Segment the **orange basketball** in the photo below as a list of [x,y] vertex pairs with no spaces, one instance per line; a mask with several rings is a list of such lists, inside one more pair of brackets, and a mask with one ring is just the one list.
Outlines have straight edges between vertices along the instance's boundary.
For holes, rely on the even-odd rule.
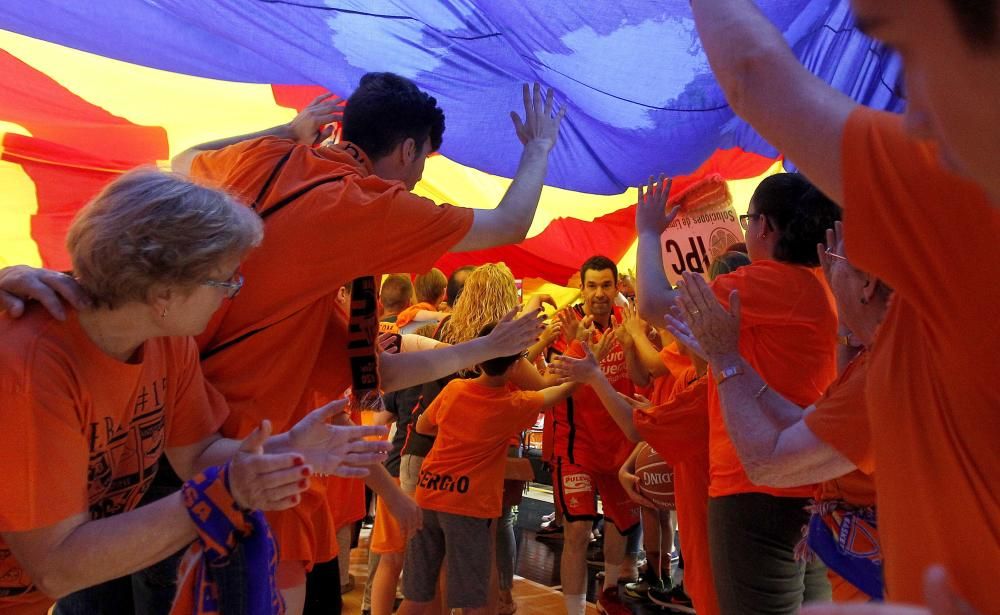
[[636,459],[636,474],[638,478],[638,490],[645,497],[650,500],[661,510],[675,510],[675,494],[673,469],[648,444],[644,443]]

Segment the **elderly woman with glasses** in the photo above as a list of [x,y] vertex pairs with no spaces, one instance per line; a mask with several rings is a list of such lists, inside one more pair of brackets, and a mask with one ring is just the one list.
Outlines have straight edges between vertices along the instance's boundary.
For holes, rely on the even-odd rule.
[[[318,409],[284,435],[272,436],[267,422],[243,442],[221,438],[216,432],[229,411],[224,399],[203,380],[193,336],[201,332],[224,300],[237,294],[243,282],[238,270],[240,262],[262,238],[260,219],[225,194],[155,170],[131,171],[114,182],[80,212],[66,237],[75,277],[91,304],[58,320],[40,305],[29,304],[19,319],[0,314],[0,464],[6,475],[0,486],[0,594],[0,611],[42,614],[67,594],[143,569],[202,537],[204,550],[225,548],[204,539],[205,527],[258,527],[257,536],[269,534],[255,509],[276,510],[296,506],[314,471],[365,476],[367,465],[381,461],[384,443],[361,440],[383,429],[332,427],[325,422],[338,408]],[[189,479],[184,492],[138,507],[164,454],[181,477]],[[265,577],[257,587],[274,587]]]
[[[752,195],[746,219],[746,243],[751,264],[719,277],[711,283],[711,293],[727,305],[731,291],[737,290],[744,306],[739,338],[739,353],[777,391],[803,408],[815,402],[836,376],[836,343],[837,315],[816,254],[816,245],[824,241],[826,231],[840,216],[839,208],[799,174],[782,173],[764,179]],[[719,393],[741,376],[740,365],[726,370],[711,370],[708,383],[709,429],[709,544],[720,609],[725,613],[795,613],[803,601],[828,598],[830,591],[820,565],[806,567],[796,560],[795,549],[809,515],[804,510],[814,492],[810,486],[790,488],[755,485],[735,450],[722,410]],[[665,326],[664,316],[678,295],[664,277],[661,236],[677,212],[666,213],[670,182],[662,179],[641,192],[637,215],[640,313],[654,326]]]
[[819,246],[819,258],[836,300],[841,323],[841,354],[844,359],[840,375],[819,400],[804,410],[774,390],[739,352],[741,301],[737,290],[731,294],[728,311],[719,303],[706,283],[699,277],[687,276],[674,316],[668,316],[670,331],[701,353],[715,373],[736,372],[740,373],[718,387],[727,428],[748,476],[757,485],[782,488],[818,483],[809,528],[808,545],[831,569],[835,601],[865,601],[882,598],[881,561],[875,512],[874,471],[865,395],[869,348],[886,313],[892,291],[883,281],[853,267],[844,255],[840,222],[827,233],[826,245]]

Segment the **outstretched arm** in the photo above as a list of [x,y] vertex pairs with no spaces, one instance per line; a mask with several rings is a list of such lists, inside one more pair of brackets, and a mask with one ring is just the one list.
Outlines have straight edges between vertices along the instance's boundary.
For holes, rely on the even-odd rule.
[[646,191],[640,185],[636,217],[636,228],[638,237],[637,260],[638,273],[637,278],[637,297],[640,316],[656,328],[665,328],[663,315],[674,302],[676,293],[668,282],[663,266],[661,235],[679,213],[679,207],[674,207],[668,212],[666,208],[673,180],[665,179],[662,174],[656,184],[651,176]]
[[641,439],[633,420],[633,404],[625,397],[619,394],[606,378],[590,348],[584,345],[585,356],[581,358],[575,358],[564,356],[557,357],[550,367],[550,371],[560,376],[564,382],[574,382],[591,386],[613,419],[619,427],[631,441],[636,442]]
[[216,150],[248,140],[268,136],[273,136],[311,145],[320,143],[331,135],[333,130],[332,123],[341,121],[343,114],[342,99],[327,92],[317,97],[290,122],[252,133],[212,141],[192,147],[175,156],[171,162],[172,171],[188,176],[192,162],[197,155],[203,152]]
[[687,322],[681,322],[671,317],[670,331],[682,341],[689,335],[696,337],[706,355],[713,371],[717,376],[727,370],[738,373],[724,379],[718,386],[726,427],[750,480],[756,484],[778,487],[800,486],[839,477],[855,469],[855,465],[831,446],[815,436],[802,419],[804,414],[814,410],[813,405],[805,410],[770,389],[752,366],[743,359],[738,350],[740,302],[738,293],[734,291],[730,299],[731,313],[726,312],[703,279],[696,275],[685,274],[685,282],[679,302]]
[[541,192],[547,172],[549,153],[556,144],[560,125],[566,111],[565,105],[554,113],[554,91],[549,89],[543,101],[541,84],[536,83],[532,89],[526,83],[523,88],[525,115],[524,122],[515,112],[511,113],[517,135],[524,147],[514,179],[497,207],[491,210],[475,210],[472,227],[458,244],[452,248],[452,252],[470,251],[517,243],[524,239],[534,218]]
[[419,352],[391,354],[382,354],[380,368],[383,390],[389,392],[432,381],[498,356],[508,356],[523,352],[534,343],[544,328],[535,310],[515,319],[516,308],[503,318],[489,335],[458,344]]
[[692,6],[699,35],[713,71],[734,111],[803,171],[815,185],[834,201],[843,204],[841,172],[841,139],[846,122],[856,103],[809,72],[794,55],[781,34],[751,0],[692,0]]

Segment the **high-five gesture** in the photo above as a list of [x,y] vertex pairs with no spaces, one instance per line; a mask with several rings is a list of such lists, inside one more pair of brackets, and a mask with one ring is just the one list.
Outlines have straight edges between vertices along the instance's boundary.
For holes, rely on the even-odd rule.
[[308,463],[321,473],[353,478],[369,476],[369,466],[383,462],[392,444],[383,440],[367,441],[367,437],[384,437],[389,431],[383,426],[350,426],[330,424],[328,420],[343,413],[347,400],[337,400],[311,412],[290,429],[287,438],[289,449],[302,455]]
[[658,180],[654,182],[654,177],[650,176],[648,184],[644,189],[643,185],[638,187],[638,199],[636,217],[636,226],[637,232],[650,231],[655,231],[657,235],[662,234],[679,213],[679,206],[675,206],[668,212],[666,208],[672,185],[672,179],[660,174]]
[[559,111],[554,114],[554,90],[550,88],[546,93],[543,101],[541,85],[536,82],[532,88],[526,83],[523,87],[523,96],[525,117],[523,121],[517,113],[512,111],[511,115],[518,138],[526,146],[533,142],[544,146],[546,152],[550,151],[554,146],[557,140],[561,122],[566,112],[565,106],[560,107]]
[[301,144],[310,145],[320,144],[333,134],[334,124],[342,121],[344,108],[344,99],[328,92],[317,97],[294,118],[288,125],[294,139]]

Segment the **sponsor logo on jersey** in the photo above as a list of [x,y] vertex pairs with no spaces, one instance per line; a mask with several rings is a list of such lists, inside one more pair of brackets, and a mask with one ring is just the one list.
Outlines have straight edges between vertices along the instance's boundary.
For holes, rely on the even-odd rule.
[[593,491],[590,478],[587,474],[581,473],[576,474],[563,475],[563,489],[564,493],[576,493]]

